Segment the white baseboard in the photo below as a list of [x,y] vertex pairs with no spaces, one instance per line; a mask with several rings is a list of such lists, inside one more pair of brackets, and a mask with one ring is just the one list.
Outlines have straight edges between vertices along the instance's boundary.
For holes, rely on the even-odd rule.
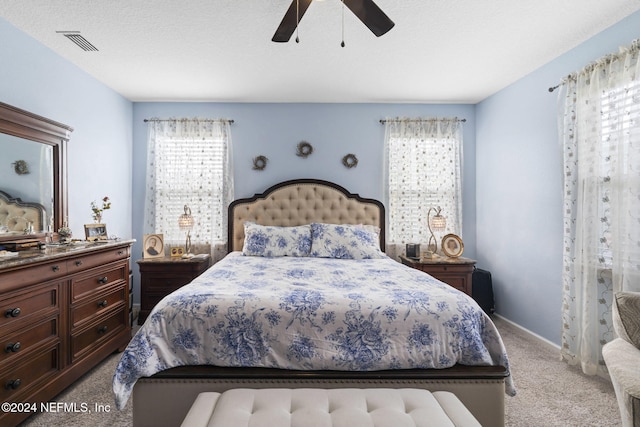
[[500,320],[505,322],[518,329],[524,333],[541,342],[559,351],[560,351],[560,345],[556,344],[541,336],[525,328],[518,324],[513,322],[498,314],[492,315],[501,319]]
[[137,319],[140,311],[140,305],[139,303],[135,303],[132,305],[133,319],[135,321]]

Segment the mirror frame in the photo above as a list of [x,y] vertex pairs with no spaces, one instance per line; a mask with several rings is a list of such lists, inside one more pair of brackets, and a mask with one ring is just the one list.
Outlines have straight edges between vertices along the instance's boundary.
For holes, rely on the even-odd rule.
[[[67,186],[66,177],[67,173],[66,144],[69,139],[73,128],[63,124],[4,103],[0,102],[0,133],[6,134],[48,145],[53,148],[53,233],[62,227],[68,214],[67,197]],[[46,233],[41,233],[0,237],[0,241],[19,240],[34,238],[43,239]]]

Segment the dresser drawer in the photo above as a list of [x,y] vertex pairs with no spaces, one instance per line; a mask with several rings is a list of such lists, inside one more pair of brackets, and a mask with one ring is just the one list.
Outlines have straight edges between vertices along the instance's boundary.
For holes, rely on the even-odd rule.
[[66,263],[67,269],[69,273],[81,272],[93,267],[99,266],[130,257],[129,256],[129,247],[125,248],[118,248],[103,252],[88,254],[70,259]]
[[85,322],[89,322],[106,311],[113,310],[115,306],[120,306],[124,305],[128,296],[128,290],[125,285],[121,285],[107,293],[89,297],[87,301],[80,304],[73,308],[71,314],[72,329]]
[[59,290],[59,285],[50,285],[31,288],[28,292],[15,293],[7,294],[7,298],[0,299],[0,336],[4,335],[7,331],[21,327],[31,322],[38,321],[44,317],[58,312],[60,303]]
[[113,336],[124,330],[128,323],[128,312],[123,306],[121,309],[106,317],[102,318],[76,334],[72,334],[71,341],[71,352],[72,362],[98,347],[102,342],[107,341]]
[[39,354],[35,354],[22,363],[7,369],[3,369],[0,375],[0,399],[4,402],[10,401],[17,402],[24,401],[22,396],[34,391],[41,384],[42,384],[59,371],[59,350],[57,344],[55,347],[45,350]]
[[28,285],[40,283],[61,277],[67,274],[67,265],[65,259],[58,262],[52,262],[40,265],[29,267],[29,272],[25,275],[25,271],[21,269],[0,273],[0,291],[4,291],[18,289]]
[[95,293],[114,285],[118,281],[126,281],[128,277],[128,272],[125,264],[117,263],[106,268],[90,270],[86,275],[80,275],[73,278],[71,289],[71,298],[72,304],[84,297]]
[[59,333],[59,319],[57,315],[56,317],[44,320],[23,329],[18,330],[5,336],[0,339],[0,367],[28,354],[32,350],[42,345],[50,344],[58,339]]

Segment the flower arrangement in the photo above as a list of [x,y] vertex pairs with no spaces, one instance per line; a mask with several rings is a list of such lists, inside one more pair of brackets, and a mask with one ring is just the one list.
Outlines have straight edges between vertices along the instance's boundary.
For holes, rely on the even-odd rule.
[[92,217],[96,223],[100,223],[102,219],[103,210],[107,210],[111,208],[111,202],[108,196],[105,196],[102,200],[102,206],[100,207],[95,201],[91,202]]
[[66,220],[63,225],[63,226],[58,229],[58,234],[60,238],[60,242],[63,243],[69,243],[71,240],[72,235],[72,231],[68,226]]

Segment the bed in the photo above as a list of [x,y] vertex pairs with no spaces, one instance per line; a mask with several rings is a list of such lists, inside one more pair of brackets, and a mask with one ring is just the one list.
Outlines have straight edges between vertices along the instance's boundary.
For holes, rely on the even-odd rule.
[[424,273],[405,266],[384,256],[384,206],[379,202],[352,194],[342,187],[326,181],[308,179],[282,182],[251,198],[234,201],[229,208],[228,255],[188,285],[161,300],[126,349],[115,372],[113,384],[117,407],[122,408],[131,394],[133,398],[134,425],[179,425],[198,393],[205,391],[222,391],[232,388],[302,388],[387,387],[453,391],[484,426],[504,425],[504,395],[515,393],[509,372],[506,351],[495,326],[471,298]]

